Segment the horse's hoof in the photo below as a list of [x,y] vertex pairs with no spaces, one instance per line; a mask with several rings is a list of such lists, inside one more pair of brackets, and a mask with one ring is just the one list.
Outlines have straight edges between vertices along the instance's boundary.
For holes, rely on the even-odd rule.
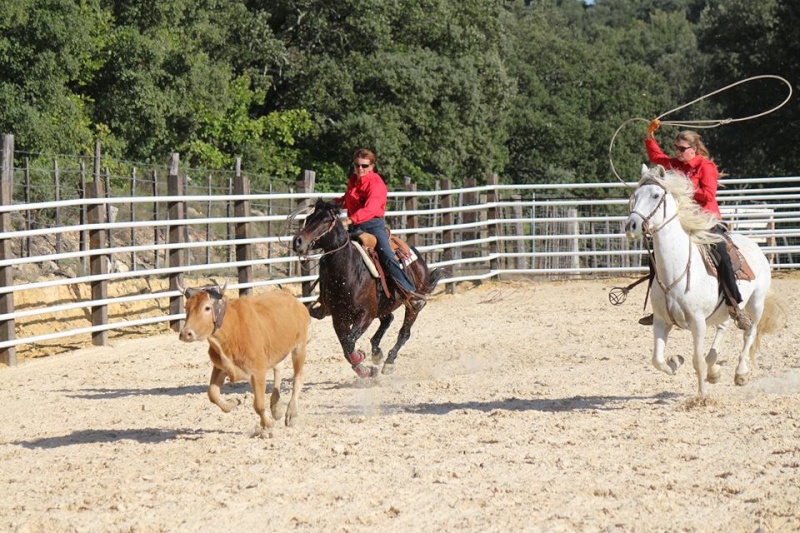
[[721,375],[720,369],[716,366],[709,368],[707,375],[707,382],[713,384],[718,383],[720,379]]
[[360,378],[369,378],[377,376],[378,371],[376,367],[369,367],[362,364],[354,365],[353,369]]
[[735,377],[735,385],[740,386],[744,386],[749,380],[749,373],[745,373],[747,374],[736,374]]
[[396,368],[394,363],[385,363],[382,368],[382,373],[385,375],[389,375],[395,372]]
[[385,357],[384,354],[380,348],[376,349],[378,350],[373,350],[372,353],[372,360],[373,364],[378,365],[382,363]]
[[684,359],[681,355],[677,355],[669,358],[667,363],[673,374],[676,373],[677,369],[684,364]]

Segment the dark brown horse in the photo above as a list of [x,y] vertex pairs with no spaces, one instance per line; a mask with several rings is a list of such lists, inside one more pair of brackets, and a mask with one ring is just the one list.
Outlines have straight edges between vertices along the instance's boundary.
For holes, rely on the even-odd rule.
[[[373,364],[380,364],[384,357],[379,344],[394,318],[393,312],[404,303],[404,297],[397,290],[393,280],[386,280],[392,296],[386,297],[379,281],[372,276],[338,216],[339,205],[319,199],[316,204],[313,212],[306,218],[304,226],[293,238],[293,250],[302,256],[316,249],[322,250],[319,266],[319,307],[311,307],[311,316],[320,319],[331,314],[334,329],[341,345],[346,359],[360,377],[371,377],[377,374],[377,368],[362,364],[366,357],[363,351],[354,349],[358,340],[377,317],[381,324],[371,340]],[[441,268],[430,271],[418,251],[414,250],[418,258],[404,268],[416,287],[418,293],[430,294],[441,276]],[[406,304],[404,320],[396,343],[390,350],[382,369],[383,374],[393,373],[395,361],[399,351],[410,337],[410,331],[419,313]]]

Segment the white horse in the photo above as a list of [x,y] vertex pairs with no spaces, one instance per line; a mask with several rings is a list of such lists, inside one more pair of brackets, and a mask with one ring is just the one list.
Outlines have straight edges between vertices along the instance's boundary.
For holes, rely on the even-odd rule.
[[[626,236],[630,239],[646,236],[651,238],[656,276],[652,285],[652,296],[654,345],[652,363],[657,369],[673,375],[685,360],[679,355],[664,359],[668,334],[674,326],[691,330],[694,342],[693,363],[697,376],[700,396],[707,393],[706,381],[716,383],[720,377],[717,351],[731,322],[727,307],[720,293],[718,280],[709,273],[701,254],[702,248],[719,241],[722,237],[711,232],[719,220],[701,209],[694,200],[694,186],[683,173],[665,170],[660,165],[650,169],[643,165],[641,178],[630,200],[630,212],[625,225]],[[743,333],[744,343],[735,372],[735,385],[745,385],[760,342],[760,334],[774,332],[783,317],[782,308],[770,289],[771,276],[769,263],[757,244],[745,236],[733,233],[731,237],[756,276],[754,280],[737,282],[746,309],[752,319],[752,327]],[[709,353],[703,358],[704,339],[707,326],[716,326],[717,330]]]

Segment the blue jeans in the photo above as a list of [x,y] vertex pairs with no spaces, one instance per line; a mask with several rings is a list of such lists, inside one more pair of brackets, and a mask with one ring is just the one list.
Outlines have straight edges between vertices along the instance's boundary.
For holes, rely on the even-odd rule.
[[374,236],[377,240],[376,250],[385,272],[390,276],[401,286],[408,291],[416,292],[416,288],[406,275],[399,262],[396,258],[390,246],[383,218],[374,218],[357,225],[354,225],[352,229],[359,230],[369,233]]

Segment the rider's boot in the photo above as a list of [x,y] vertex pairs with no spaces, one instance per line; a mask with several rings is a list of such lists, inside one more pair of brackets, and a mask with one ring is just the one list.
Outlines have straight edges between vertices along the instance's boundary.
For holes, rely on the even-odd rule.
[[425,307],[427,300],[424,295],[404,288],[398,282],[398,291],[404,300],[404,304],[413,310],[418,313]]
[[742,309],[737,306],[728,306],[728,310],[729,314],[734,320],[734,322],[737,328],[747,331],[753,326],[752,321],[749,315],[746,310]]
[[638,323],[642,325],[649,326],[653,325],[654,321],[654,316],[651,312],[651,314],[645,316],[640,319],[639,319]]
[[406,301],[406,304],[418,313],[424,308],[427,302],[426,298],[424,296],[412,293]]

